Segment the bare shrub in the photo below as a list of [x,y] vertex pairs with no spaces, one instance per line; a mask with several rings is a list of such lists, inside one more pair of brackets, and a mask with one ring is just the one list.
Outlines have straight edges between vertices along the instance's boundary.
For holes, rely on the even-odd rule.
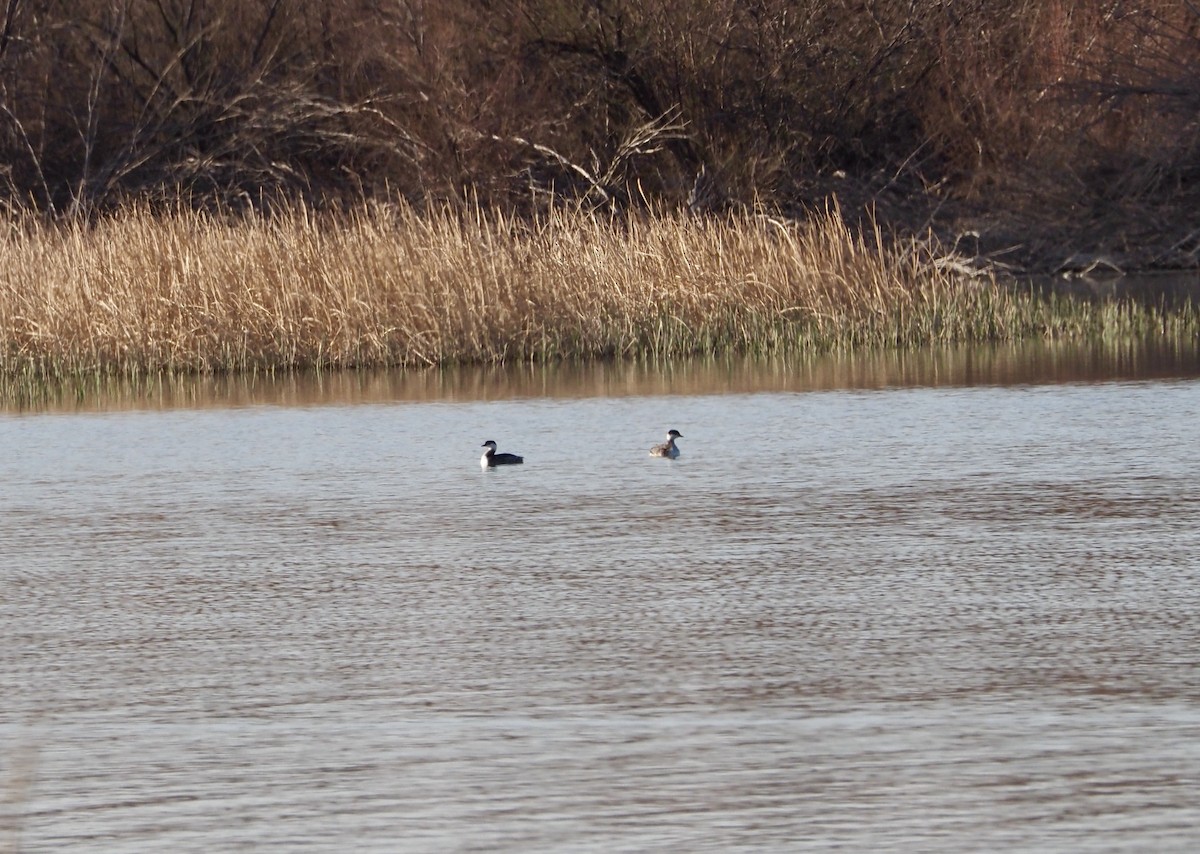
[[556,206],[624,213],[642,207],[718,212],[741,206],[804,211],[836,194],[855,217],[866,207],[908,215],[916,198],[934,210],[946,200],[1052,209],[1066,219],[1080,199],[1191,193],[1197,168],[1197,10],[1168,0],[939,1],[931,0],[590,0],[129,0],[0,0],[0,196],[8,207],[89,213],[136,199],[240,209],[299,199],[315,207],[397,196],[419,205],[495,206],[529,215]]

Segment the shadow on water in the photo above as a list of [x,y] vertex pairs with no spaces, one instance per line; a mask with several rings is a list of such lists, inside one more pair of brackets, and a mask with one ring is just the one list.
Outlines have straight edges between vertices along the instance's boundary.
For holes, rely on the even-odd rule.
[[463,402],[543,397],[572,398],[707,394],[903,387],[941,387],[1038,384],[1200,377],[1200,345],[1195,341],[1160,340],[1079,342],[1038,341],[891,351],[874,351],[771,358],[716,357],[660,362],[605,362],[350,371],[130,378],[97,378],[31,388],[18,383],[0,384],[0,412],[52,411],[65,412],[189,408],[232,408],[258,406],[309,406],[393,402]]

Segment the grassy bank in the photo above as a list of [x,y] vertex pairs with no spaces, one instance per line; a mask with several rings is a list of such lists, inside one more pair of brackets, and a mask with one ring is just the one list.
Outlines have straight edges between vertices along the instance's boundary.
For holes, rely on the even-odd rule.
[[800,223],[747,215],[718,219],[670,215],[616,223],[557,212],[534,224],[496,214],[418,214],[406,208],[370,207],[336,217],[315,216],[302,209],[269,219],[226,219],[190,211],[163,217],[134,209],[92,225],[12,221],[0,241],[0,375],[37,382],[78,376],[506,362],[630,357],[665,358],[705,352],[785,353],[866,346],[892,347],[944,342],[1149,335],[1195,335],[1200,323],[1193,306],[1168,311],[1126,303],[1093,303],[1025,294],[988,278],[970,277],[928,242],[887,243],[877,231],[848,231],[835,211]]

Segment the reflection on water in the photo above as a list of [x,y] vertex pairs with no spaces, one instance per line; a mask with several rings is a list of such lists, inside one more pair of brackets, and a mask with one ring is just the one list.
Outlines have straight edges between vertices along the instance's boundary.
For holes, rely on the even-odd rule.
[[772,359],[722,357],[655,363],[633,362],[467,367],[415,370],[309,373],[82,380],[33,391],[19,384],[0,386],[0,411],[52,410],[73,411],[187,407],[298,406],[332,403],[352,404],[401,401],[461,401],[637,395],[677,395],[835,389],[876,389],[913,386],[999,385],[1192,377],[1200,367],[1200,342],[1160,340],[1084,342],[1041,341],[880,352],[837,353]]
[[[755,364],[743,362],[397,374],[169,383],[0,417],[0,851],[448,850],[1191,851],[1200,817],[1194,778],[1200,763],[1200,464],[1195,453],[1200,381],[1195,351],[1004,349]],[[477,456],[484,437],[526,457],[526,466],[481,472]],[[678,462],[646,455],[669,426],[687,436]]]

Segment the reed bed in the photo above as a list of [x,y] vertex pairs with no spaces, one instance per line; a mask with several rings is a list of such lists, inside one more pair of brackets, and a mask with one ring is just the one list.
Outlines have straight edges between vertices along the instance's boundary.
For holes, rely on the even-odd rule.
[[559,212],[533,222],[484,211],[419,213],[407,207],[369,206],[337,215],[318,215],[300,207],[268,218],[235,219],[191,211],[162,215],[135,208],[91,224],[12,220],[0,240],[0,376],[34,382],[88,376],[550,361],[568,359],[679,357],[708,351],[772,354],[869,346],[900,346],[969,341],[1145,335],[1194,335],[1200,324],[1192,306],[1171,310],[1124,303],[1093,303],[1018,291],[987,277],[970,276],[928,241],[888,242],[877,228],[850,230],[834,210],[799,223],[745,213],[720,219],[670,214],[618,222]]

